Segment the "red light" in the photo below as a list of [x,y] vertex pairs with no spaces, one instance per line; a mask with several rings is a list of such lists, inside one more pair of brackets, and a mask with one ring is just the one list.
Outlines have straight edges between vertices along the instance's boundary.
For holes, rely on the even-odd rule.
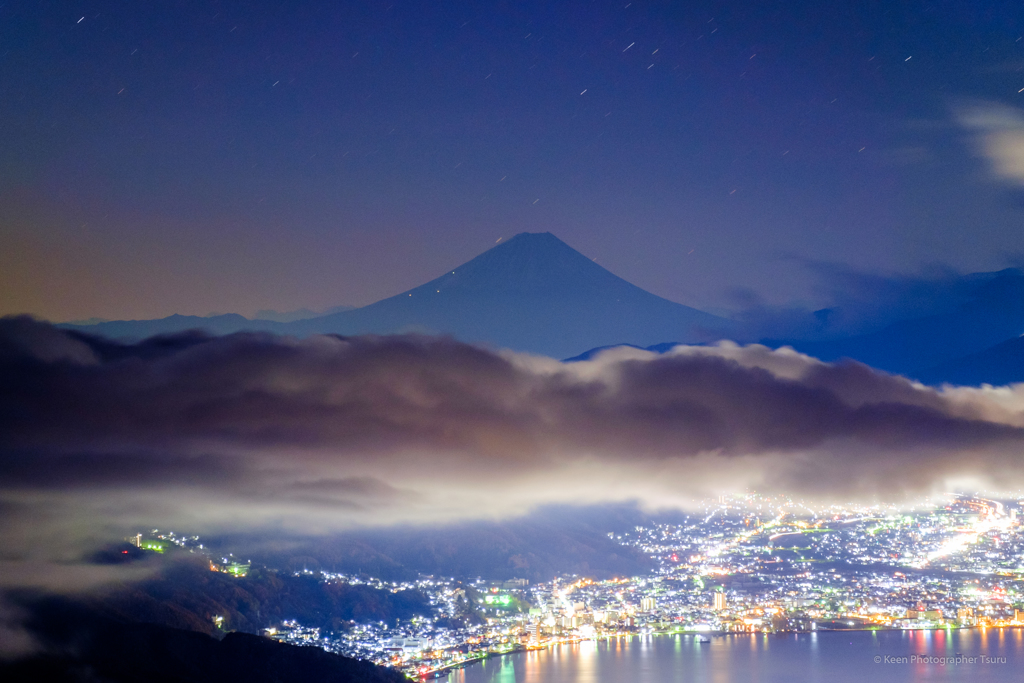
[[122,554],[128,554],[128,551],[123,549]]

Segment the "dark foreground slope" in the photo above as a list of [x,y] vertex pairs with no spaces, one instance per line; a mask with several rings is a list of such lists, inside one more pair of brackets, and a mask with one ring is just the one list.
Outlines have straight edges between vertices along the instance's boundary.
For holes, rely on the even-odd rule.
[[155,625],[123,622],[100,616],[82,607],[63,600],[52,599],[34,603],[27,627],[41,651],[26,658],[0,664],[0,679],[9,682],[108,681],[118,683],[208,682],[243,681],[247,683],[331,682],[340,683],[398,683],[407,679],[398,672],[323,651],[317,648],[292,646],[251,634],[231,633],[219,640],[204,634]]

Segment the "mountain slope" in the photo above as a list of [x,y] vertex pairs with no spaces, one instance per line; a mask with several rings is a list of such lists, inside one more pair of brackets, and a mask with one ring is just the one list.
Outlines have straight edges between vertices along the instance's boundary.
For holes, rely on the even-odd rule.
[[[449,334],[462,340],[560,357],[572,356],[592,347],[624,343],[648,346],[670,339],[688,343],[713,340],[729,333],[730,321],[663,299],[625,281],[583,256],[550,233],[523,233],[426,284],[359,309],[287,323],[215,318],[173,320],[221,334],[248,328],[302,336],[321,333],[345,334],[419,332]],[[163,321],[132,321],[73,327],[81,331],[124,337],[143,337],[153,334]]]
[[294,323],[293,328],[304,334],[330,332],[345,334],[414,331],[450,334],[463,340],[562,357],[599,345],[628,343],[646,346],[672,338],[692,342],[713,339],[729,328],[729,321],[651,294],[603,269],[549,233],[523,233],[434,280],[396,296],[356,310]]

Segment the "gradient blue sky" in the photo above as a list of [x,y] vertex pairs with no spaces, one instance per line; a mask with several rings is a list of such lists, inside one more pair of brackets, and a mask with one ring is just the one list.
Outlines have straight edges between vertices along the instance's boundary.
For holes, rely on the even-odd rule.
[[5,2],[0,12],[0,313],[28,312],[57,320],[90,317],[131,318],[368,303],[421,283],[520,231],[550,231],[620,276],[667,298],[716,312],[755,301],[829,304],[806,264],[825,261],[868,272],[906,273],[939,263],[963,271],[999,269],[1019,258],[1024,198],[1024,11],[1014,2],[383,2]]

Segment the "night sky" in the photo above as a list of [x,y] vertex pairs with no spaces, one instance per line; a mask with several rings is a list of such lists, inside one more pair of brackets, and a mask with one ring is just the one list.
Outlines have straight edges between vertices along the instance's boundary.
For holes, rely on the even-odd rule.
[[152,317],[369,303],[426,281],[521,231],[550,231],[615,273],[671,300],[718,312],[757,302],[827,304],[819,279],[823,263],[870,273],[907,274],[938,265],[965,272],[1003,268],[1019,259],[1024,193],[1024,10],[1013,2],[695,2],[422,3],[387,0],[369,3],[229,2],[6,2],[0,12],[0,313],[28,312],[49,319]]

